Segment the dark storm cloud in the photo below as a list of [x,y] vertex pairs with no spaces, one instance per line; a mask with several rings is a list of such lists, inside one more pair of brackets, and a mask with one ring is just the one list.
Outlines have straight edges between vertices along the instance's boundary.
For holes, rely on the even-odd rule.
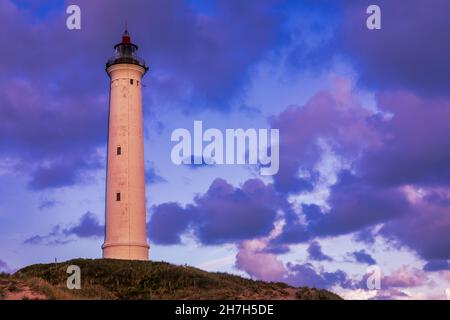
[[[90,65],[102,66],[107,55],[112,53],[112,45],[117,42],[127,20],[132,38],[140,47],[140,54],[144,56],[150,65],[150,74],[144,81],[157,87],[170,85],[170,96],[177,96],[182,99],[186,93],[190,91],[193,107],[200,101],[205,102],[204,106],[215,109],[228,107],[226,103],[241,87],[245,83],[249,67],[264,56],[276,41],[281,29],[281,16],[272,12],[278,1],[269,0],[259,1],[217,1],[214,10],[211,14],[197,12],[188,2],[179,0],[161,0],[155,1],[134,0],[126,2],[110,1],[107,5],[103,2],[79,1],[84,19],[83,26],[79,36],[69,38],[75,43],[70,46],[82,45],[86,48],[90,48],[90,55],[82,58],[84,60],[91,59]],[[158,91],[150,94],[158,100]]]
[[21,172],[28,173],[30,177],[29,186],[37,190],[71,185],[84,180],[82,170],[101,169],[104,165],[96,152],[96,148],[106,143],[106,124],[107,120],[106,107],[101,109],[100,102],[86,96],[79,96],[75,99],[67,97],[56,96],[49,92],[44,92],[34,86],[31,82],[24,80],[11,80],[8,85],[0,89],[0,111],[2,115],[0,122],[0,144],[4,156],[8,156],[19,160]]
[[307,249],[308,254],[308,258],[311,260],[320,261],[332,261],[333,259],[329,256],[323,253],[320,245],[317,241],[313,241],[309,246]]
[[229,109],[228,101],[242,90],[247,80],[249,68],[264,57],[274,44],[281,45],[277,39],[282,30],[282,12],[274,13],[279,1],[218,1],[210,13],[198,12],[185,1],[177,0],[110,2],[78,1],[82,15],[82,30],[70,32],[65,26],[66,13],[62,6],[49,7],[24,3],[17,5],[9,0],[0,3],[0,39],[8,43],[2,50],[0,85],[3,89],[0,93],[0,146],[3,155],[18,159],[21,163],[21,172],[30,175],[30,187],[37,190],[72,185],[83,181],[84,172],[97,169],[105,164],[91,160],[96,156],[96,148],[106,146],[108,78],[104,70],[104,63],[113,52],[113,45],[119,41],[127,19],[132,38],[140,47],[140,54],[146,58],[152,68],[144,83],[156,89],[143,92],[146,106],[169,99],[171,104],[189,108],[199,106],[219,110]]
[[107,116],[106,111],[106,106],[101,107],[101,99],[87,96],[79,96],[75,99],[68,97],[58,97],[35,86],[35,84],[27,80],[10,80],[7,86],[2,87],[0,94],[0,106],[2,114],[0,125],[0,142],[6,151],[24,156],[35,156],[39,157],[52,156],[97,145],[105,142]]
[[[446,0],[432,0],[428,1],[414,0],[405,2],[385,0],[375,1],[362,0],[364,1],[342,1],[342,23],[337,31],[336,38],[338,49],[348,55],[360,74],[361,81],[372,87],[382,89],[408,89],[424,95],[435,94],[448,96],[450,84],[450,43],[446,40],[450,31],[450,21],[447,16],[450,11],[450,2]],[[366,8],[372,4],[376,4],[381,7],[382,30],[368,30],[366,26]]]
[[[221,179],[215,179],[205,194],[196,196],[193,203],[184,207],[174,203],[167,203],[155,207],[149,223],[150,239],[158,243],[171,244],[180,243],[180,235],[191,229],[199,241],[204,244],[220,244],[238,241],[266,235],[272,230],[277,211],[282,205],[281,201],[276,194],[272,185],[266,185],[258,179],[247,180],[241,187],[235,187]],[[171,230],[163,235],[156,230]]]

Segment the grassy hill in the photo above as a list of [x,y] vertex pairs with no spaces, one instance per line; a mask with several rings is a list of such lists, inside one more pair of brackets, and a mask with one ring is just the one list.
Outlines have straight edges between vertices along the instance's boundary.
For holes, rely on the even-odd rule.
[[[63,299],[305,299],[342,299],[329,291],[305,287],[299,288],[291,287],[283,283],[256,281],[225,273],[214,273],[187,266],[178,266],[163,262],[114,260],[110,259],[74,259],[63,263],[41,264],[32,265],[19,270],[13,275],[0,277],[0,298]],[[68,275],[66,271],[69,265],[78,265],[81,270],[81,290],[68,290],[65,285]],[[22,291],[29,292],[28,296],[18,294]]]

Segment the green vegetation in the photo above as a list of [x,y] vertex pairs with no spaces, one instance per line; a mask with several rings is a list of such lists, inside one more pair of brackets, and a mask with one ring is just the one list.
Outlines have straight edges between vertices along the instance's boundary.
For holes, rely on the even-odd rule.
[[[187,266],[177,266],[163,262],[115,260],[109,259],[77,259],[61,263],[31,265],[20,270],[14,274],[13,279],[25,281],[31,287],[51,299],[340,299],[340,297],[328,291],[309,288],[294,288],[282,283],[256,281],[225,273],[213,273]],[[81,270],[81,290],[68,290],[65,285],[68,275],[66,271],[69,265],[78,265]]]

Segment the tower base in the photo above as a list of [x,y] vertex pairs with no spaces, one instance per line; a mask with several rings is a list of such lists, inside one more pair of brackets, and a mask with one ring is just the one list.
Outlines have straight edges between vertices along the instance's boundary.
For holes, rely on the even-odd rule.
[[110,259],[133,260],[149,260],[149,245],[146,243],[112,243],[108,244],[106,243],[102,245],[103,253],[103,258]]

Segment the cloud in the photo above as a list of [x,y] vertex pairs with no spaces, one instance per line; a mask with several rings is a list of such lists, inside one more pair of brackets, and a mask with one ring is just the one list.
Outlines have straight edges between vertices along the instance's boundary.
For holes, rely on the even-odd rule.
[[44,235],[35,235],[24,240],[23,244],[36,245],[63,245],[75,240],[72,236],[76,236],[78,238],[94,238],[104,236],[104,226],[99,223],[97,217],[89,211],[80,217],[78,223],[64,228],[59,225],[54,226],[48,234]]
[[3,116],[0,122],[0,145],[5,155],[18,160],[19,171],[30,175],[29,187],[36,190],[65,186],[84,181],[82,171],[103,168],[104,164],[97,153],[97,148],[106,142],[106,124],[107,120],[106,109],[99,108],[93,100],[83,95],[77,97],[57,96],[46,90],[39,89],[28,80],[19,80],[11,79],[9,85],[0,90],[0,110]]
[[407,11],[403,2],[396,1],[382,0],[375,3],[381,7],[382,25],[381,30],[369,31],[366,27],[365,22],[367,18],[366,9],[373,1],[342,1],[342,22],[337,31],[336,38],[337,50],[347,55],[358,70],[362,83],[378,89],[407,89],[423,95],[440,95],[449,96],[448,88],[450,84],[450,63],[448,59],[450,52],[450,44],[444,40],[450,27],[450,22],[446,14],[450,9],[450,3],[445,0],[433,0],[426,2],[419,0],[408,1]]
[[104,226],[99,223],[97,218],[94,214],[90,212],[86,212],[79,220],[78,224],[72,226],[67,228],[62,231],[65,235],[75,235],[79,237],[79,238],[100,237],[104,235]]
[[332,272],[323,271],[323,270],[316,271],[312,264],[308,263],[302,264],[298,264],[288,263],[287,266],[288,274],[286,277],[286,281],[290,284],[294,286],[304,286],[327,289],[336,286],[343,288],[351,289],[354,285],[353,282],[344,271],[340,270]]
[[9,268],[8,264],[4,261],[0,259],[0,272],[9,272],[10,269]]
[[389,120],[376,119],[372,122],[373,130],[377,131],[380,138],[380,144],[368,150],[361,161],[361,173],[376,184],[389,186],[399,186],[409,184],[436,186],[440,185],[447,186],[450,178],[450,168],[448,164],[450,157],[450,140],[443,138],[450,135],[450,129],[447,124],[450,119],[450,99],[436,98],[421,98],[411,92],[397,91],[395,92],[382,92],[377,95],[377,103],[383,112],[389,112],[392,116]]
[[[153,208],[149,225],[150,233],[150,239],[158,243],[179,243],[180,235],[190,230],[201,243],[207,245],[229,243],[250,239],[268,234],[272,228],[278,209],[282,207],[283,202],[275,192],[272,185],[265,185],[260,179],[251,179],[246,181],[239,187],[234,187],[226,181],[218,178],[213,181],[205,194],[195,196],[194,203],[183,207],[175,203],[159,205]],[[158,230],[170,230],[163,236],[157,234]]]
[[149,184],[156,183],[167,182],[167,180],[158,173],[153,164],[150,165],[145,168],[145,179],[146,183],[151,183]]
[[253,278],[268,281],[282,281],[286,271],[285,267],[281,261],[277,258],[277,255],[266,250],[270,240],[277,236],[281,231],[282,223],[276,223],[273,229],[267,237],[259,238],[251,240],[242,241],[238,246],[238,251],[236,258],[235,267],[240,270],[243,270]]
[[[427,272],[416,268],[404,265],[396,269],[391,270],[389,274],[383,275],[381,272],[380,286],[381,284],[380,290],[369,290],[367,287],[367,282],[368,278],[371,274],[369,273],[365,274],[361,280],[353,284],[357,292],[363,292],[367,299],[378,300],[407,299],[419,299],[427,298],[427,295],[419,292],[412,293],[411,289],[429,286],[434,286],[434,282],[430,278]],[[436,297],[429,296],[428,299],[436,299]]]
[[354,284],[344,271],[340,270],[332,272],[326,272],[321,268],[317,271],[310,263],[298,264],[288,263],[285,265],[278,259],[277,255],[266,250],[272,240],[278,236],[282,231],[283,223],[278,221],[268,236],[251,240],[243,241],[238,247],[239,250],[236,256],[236,268],[246,272],[253,278],[269,281],[278,281],[287,283],[293,286],[306,286],[320,288],[329,288],[337,285],[346,288],[353,288]]
[[308,257],[310,260],[321,261],[333,261],[333,259],[329,256],[323,253],[320,245],[317,241],[313,241],[309,246],[307,249],[308,255],[309,253]]
[[[363,106],[357,93],[348,80],[334,77],[331,92],[319,92],[302,106],[290,106],[271,120],[271,125],[282,130],[280,143],[281,157],[280,171],[274,178],[274,184],[263,187],[258,180],[252,180],[251,185],[260,185],[260,192],[268,196],[254,195],[243,188],[234,188],[223,180],[217,178],[206,194],[197,196],[192,204],[176,210],[184,213],[188,222],[180,220],[181,226],[174,227],[176,236],[169,241],[179,242],[179,235],[191,231],[202,244],[237,243],[263,236],[268,233],[275,220],[276,213],[282,216],[285,222],[282,232],[269,243],[264,250],[268,253],[279,254],[286,252],[288,245],[305,242],[312,239],[353,233],[356,238],[373,244],[378,235],[414,250],[425,260],[449,259],[448,222],[447,216],[449,195],[447,174],[450,145],[445,137],[449,136],[450,102],[442,98],[422,98],[410,92],[382,92],[376,95],[377,109],[371,111]],[[290,195],[307,195],[326,179],[317,167],[324,151],[317,142],[321,139],[326,141],[340,165],[336,167],[336,177],[327,188],[326,205],[311,202],[287,203]],[[170,224],[177,224],[176,214],[170,212],[166,215],[160,210],[158,220],[163,225],[166,217]],[[373,264],[372,258],[359,250],[353,257],[361,263]],[[243,194],[247,196],[246,201],[241,201]],[[291,208],[294,204],[298,206],[298,211]],[[265,200],[257,203],[256,198]]]
[[403,300],[411,298],[408,294],[403,291],[393,288],[386,290],[377,290],[376,294],[374,296],[369,298],[369,300]]
[[41,199],[39,205],[39,210],[42,210],[51,208],[55,206],[61,202],[55,200],[49,199]]
[[450,263],[446,260],[433,260],[426,263],[423,268],[424,271],[435,271],[450,270]]
[[[184,160],[183,158],[183,165],[193,170],[202,168],[211,167],[215,166],[214,161],[213,159],[209,158],[209,159],[204,157],[204,156],[199,157],[195,157],[193,154],[189,157],[186,157]],[[200,163],[195,163],[196,161]],[[185,162],[187,162],[187,164],[184,163]]]
[[394,270],[388,275],[382,277],[381,284],[383,289],[392,288],[408,288],[421,286],[429,281],[427,274],[423,271],[419,269],[415,268],[408,268],[407,266],[403,266]]
[[[370,112],[362,106],[356,94],[345,80],[337,79],[332,93],[318,93],[301,107],[291,106],[274,118],[272,125],[282,129],[283,133],[280,143],[281,157],[280,172],[274,179],[275,190],[283,193],[304,195],[314,191],[324,178],[316,168],[323,152],[315,141],[322,139],[327,140],[335,156],[343,165],[337,168],[336,180],[327,189],[326,205],[313,202],[296,204],[301,209],[294,213],[285,213],[286,223],[283,232],[273,243],[278,244],[288,244],[304,242],[311,238],[334,236],[353,233],[356,238],[373,244],[376,236],[382,236],[417,252],[425,260],[449,259],[450,240],[445,230],[449,229],[448,211],[450,195],[448,190],[450,149],[449,140],[444,137],[450,136],[450,99],[432,97],[424,98],[407,91],[384,91],[376,94],[377,111]],[[376,225],[382,226],[378,233],[373,230]]]
[[314,235],[321,236],[346,234],[357,231],[370,226],[396,218],[405,214],[409,208],[409,204],[403,194],[400,190],[386,188],[386,189],[376,187],[360,179],[347,171],[342,171],[339,175],[337,183],[331,187],[330,192],[329,202],[331,209],[324,212],[321,208],[316,205],[303,205],[303,210],[308,220],[308,228]]
[[362,250],[356,251],[355,251],[351,254],[355,261],[359,263],[370,265],[376,264],[376,260],[369,254],[363,249]]
[[67,155],[63,158],[56,159],[38,166],[32,173],[32,177],[28,184],[28,186],[34,190],[39,190],[69,186],[80,183],[85,182],[86,178],[83,174],[83,170],[102,169],[104,166],[98,158],[98,154],[94,154],[83,157],[76,155],[72,158]]
[[282,133],[280,137],[280,170],[274,177],[274,185],[279,192],[294,193],[305,191],[311,191],[320,177],[315,167],[323,151],[319,143],[320,138],[333,146],[333,151],[337,153],[342,157],[352,159],[365,148],[377,142],[377,135],[371,129],[369,122],[372,113],[367,109],[363,108],[352,91],[351,83],[345,78],[333,77],[334,92],[322,91],[317,93],[302,106],[291,105],[272,119],[271,124],[272,128],[279,128]]
[[155,243],[164,245],[167,244],[176,244],[181,243],[181,235],[187,230],[191,217],[188,212],[177,203],[163,203],[152,208],[150,221],[147,224],[148,235],[150,240]]
[[353,238],[355,241],[362,242],[368,245],[372,245],[375,243],[376,239],[376,232],[370,227],[366,228],[365,228],[359,231],[354,234]]
[[[151,81],[153,89],[143,92],[145,109],[166,103],[189,111],[207,108],[221,111],[230,109],[230,101],[245,88],[251,67],[263,59],[274,46],[282,46],[288,37],[278,37],[287,31],[282,28],[283,14],[275,9],[280,4],[273,0],[255,2],[229,1],[218,1],[211,13],[196,11],[194,6],[182,0],[162,0],[152,1],[134,0],[126,2],[112,1],[106,5],[84,0],[77,3],[82,9],[83,21],[81,31],[71,32],[64,27],[67,16],[63,5],[44,6],[6,1],[0,3],[0,19],[4,27],[0,30],[0,37],[15,39],[2,52],[0,87],[0,146],[3,155],[20,160],[20,172],[30,177],[29,186],[35,190],[64,187],[86,182],[85,174],[104,167],[105,161],[96,153],[98,148],[105,148],[107,135],[108,79],[103,67],[108,57],[113,54],[113,45],[118,42],[123,31],[124,21],[134,21],[128,25],[133,39],[140,45],[140,53],[149,61],[152,71],[145,81]],[[144,114],[152,114],[150,110],[144,110]],[[24,42],[30,50],[24,50]]]
[[447,207],[435,202],[422,198],[418,196],[415,201],[414,207],[409,214],[399,219],[391,221],[383,226],[380,230],[380,234],[387,238],[395,241],[401,245],[404,245],[416,251],[424,260],[445,260],[450,259],[450,236],[448,232],[450,225],[450,219]]
[[63,245],[71,242],[75,240],[69,239],[62,231],[61,226],[57,225],[52,228],[52,229],[48,234],[44,235],[35,235],[28,238],[23,241],[23,244],[32,245],[45,245],[50,246]]

